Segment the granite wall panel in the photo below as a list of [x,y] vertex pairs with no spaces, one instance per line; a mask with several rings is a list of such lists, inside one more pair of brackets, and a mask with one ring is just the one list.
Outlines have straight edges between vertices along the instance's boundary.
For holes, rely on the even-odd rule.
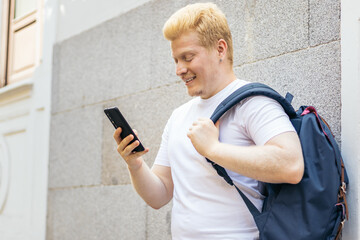
[[[158,211],[146,206],[132,188],[126,166],[117,152],[113,137],[114,129],[103,113],[105,107],[118,106],[134,128],[138,130],[140,139],[151,151],[144,157],[147,164],[151,166],[157,154],[163,129],[173,109],[190,99],[183,84],[176,75],[169,44],[162,36],[162,25],[173,12],[189,3],[198,2],[193,0],[178,1],[153,0],[135,9],[110,20],[57,44],[54,48],[52,91],[52,111],[50,153],[47,239],[149,239],[163,240],[170,239],[171,204]],[[235,72],[239,78],[267,83],[283,94],[288,91],[294,94],[294,107],[304,104],[316,106],[319,111],[328,121],[339,142],[340,138],[341,98],[340,40],[340,1],[288,0],[281,1],[269,0],[216,0],[215,2],[226,14],[233,37]]]

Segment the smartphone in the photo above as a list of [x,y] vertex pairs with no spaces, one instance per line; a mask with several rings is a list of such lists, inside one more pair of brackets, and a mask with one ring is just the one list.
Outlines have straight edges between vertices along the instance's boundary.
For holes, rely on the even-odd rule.
[[145,150],[145,149],[130,126],[125,119],[118,108],[116,107],[110,107],[112,108],[107,108],[103,110],[115,128],[116,129],[121,126],[122,130],[120,137],[123,139],[127,136],[131,134],[135,137],[134,138],[129,144],[130,144],[137,140],[139,141],[140,145],[135,148],[134,151],[136,152],[140,152]]

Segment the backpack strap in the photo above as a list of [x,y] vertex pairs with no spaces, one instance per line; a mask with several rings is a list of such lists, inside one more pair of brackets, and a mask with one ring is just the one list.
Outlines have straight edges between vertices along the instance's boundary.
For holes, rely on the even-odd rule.
[[[292,118],[296,116],[296,112],[290,103],[276,91],[264,84],[258,83],[249,83],[244,86],[239,88],[219,104],[210,118],[214,123],[227,111],[235,105],[241,101],[249,97],[253,96],[262,95],[273,99],[277,101],[282,106],[289,117]],[[290,95],[288,93],[288,99],[291,99]]]
[[[288,94],[286,99],[277,92],[271,88],[264,84],[258,83],[249,83],[238,89],[221,102],[215,110],[210,119],[215,123],[220,119],[222,115],[234,106],[243,100],[249,97],[254,96],[262,95],[273,99],[277,101],[284,109],[284,110],[289,117],[292,118],[296,116],[296,112],[290,103],[292,96]],[[247,206],[254,218],[260,214],[260,211],[256,207],[237,186],[236,187],[224,168],[208,159],[206,161],[210,162],[220,176],[224,178],[227,183],[234,186],[237,190]]]

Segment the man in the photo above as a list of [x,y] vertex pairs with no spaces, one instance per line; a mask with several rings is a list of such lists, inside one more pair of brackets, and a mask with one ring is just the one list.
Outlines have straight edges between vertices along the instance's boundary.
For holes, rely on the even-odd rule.
[[298,137],[282,107],[275,101],[265,97],[258,96],[247,99],[230,110],[214,125],[209,118],[219,103],[234,91],[248,82],[236,78],[233,69],[233,54],[231,34],[225,16],[213,3],[200,3],[186,6],[173,14],[165,24],[163,30],[165,38],[170,40],[172,53],[176,66],[176,74],[182,79],[188,90],[188,94],[194,98],[174,111],[169,119],[164,131],[160,148],[152,169],[148,167],[141,157],[150,149],[137,153],[132,152],[139,142],[129,144],[133,137],[132,135],[120,140],[120,128],[115,131],[114,137],[118,145],[118,151],[128,166],[133,185],[140,196],[152,207],[156,209],[160,208],[173,199],[172,222],[172,239],[222,239],[258,239],[258,231],[251,215],[237,191],[223,180],[206,160],[206,157],[227,169],[228,173],[254,204],[261,209],[263,199],[262,182],[297,184],[302,178],[304,167],[300,143]]

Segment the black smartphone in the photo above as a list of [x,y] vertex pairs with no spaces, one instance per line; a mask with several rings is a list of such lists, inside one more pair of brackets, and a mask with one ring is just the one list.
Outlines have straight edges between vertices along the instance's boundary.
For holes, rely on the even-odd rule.
[[112,108],[107,108],[103,110],[115,128],[116,129],[121,126],[122,130],[120,137],[123,139],[127,136],[131,134],[135,137],[134,138],[129,144],[137,140],[139,141],[140,145],[135,148],[134,151],[139,152],[140,152],[145,150],[143,146],[132,129],[123,116],[120,111],[117,107],[110,107]]

